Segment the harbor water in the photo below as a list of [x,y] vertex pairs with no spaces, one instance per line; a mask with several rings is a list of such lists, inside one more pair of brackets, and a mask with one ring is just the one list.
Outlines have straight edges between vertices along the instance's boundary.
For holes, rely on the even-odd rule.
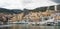
[[0,29],[60,29],[60,26],[44,26],[34,25],[22,24],[10,24],[12,25],[8,25],[4,26],[6,25],[2,25],[1,24]]

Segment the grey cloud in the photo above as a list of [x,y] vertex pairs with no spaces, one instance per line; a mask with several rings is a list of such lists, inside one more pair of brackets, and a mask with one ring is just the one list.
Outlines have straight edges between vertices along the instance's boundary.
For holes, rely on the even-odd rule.
[[59,3],[60,5],[60,0],[50,0],[56,3]]

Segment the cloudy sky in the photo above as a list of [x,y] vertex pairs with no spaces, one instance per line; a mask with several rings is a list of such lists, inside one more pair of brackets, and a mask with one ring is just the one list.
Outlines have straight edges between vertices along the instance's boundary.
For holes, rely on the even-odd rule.
[[0,0],[0,8],[4,8],[11,9],[25,9],[23,8],[32,9],[39,7],[41,7],[53,5],[58,5],[56,4],[60,2],[59,0],[59,2],[55,0]]

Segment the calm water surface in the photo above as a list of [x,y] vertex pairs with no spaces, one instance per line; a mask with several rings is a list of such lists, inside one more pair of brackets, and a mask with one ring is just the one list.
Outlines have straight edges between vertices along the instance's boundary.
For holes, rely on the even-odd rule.
[[35,26],[23,24],[12,24],[11,26],[1,27],[0,28],[1,29],[60,29],[60,26]]

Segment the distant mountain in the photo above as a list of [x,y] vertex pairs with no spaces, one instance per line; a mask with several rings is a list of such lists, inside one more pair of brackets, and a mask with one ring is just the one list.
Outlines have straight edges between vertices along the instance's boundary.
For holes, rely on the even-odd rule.
[[3,13],[1,12],[6,13],[4,12],[8,13],[9,11],[9,10],[4,8],[0,8],[0,13]]
[[18,9],[14,9],[10,10],[11,9],[0,8],[0,13],[12,13],[10,14],[15,13],[15,14],[20,13],[24,11]]
[[9,11],[12,11],[10,12],[17,14],[23,12],[22,10],[18,9],[13,9]]
[[47,7],[39,7],[33,10],[35,11],[39,11],[43,12],[47,10]]
[[[47,10],[54,10],[55,9],[54,5],[52,6],[43,7],[39,7],[33,10],[38,11],[39,11],[43,12]],[[57,9],[60,9],[60,6],[57,6]],[[49,7],[49,8],[48,9],[48,7]]]

